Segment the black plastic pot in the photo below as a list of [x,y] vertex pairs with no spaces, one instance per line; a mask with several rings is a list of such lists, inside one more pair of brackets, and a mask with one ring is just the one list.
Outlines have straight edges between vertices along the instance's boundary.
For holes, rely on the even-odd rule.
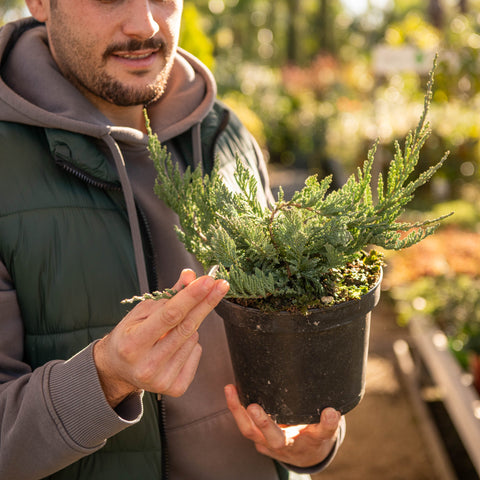
[[365,371],[368,353],[370,322],[370,314],[380,297],[380,280],[376,286],[360,299],[321,309],[312,310],[306,315],[283,312],[266,313],[224,300],[217,306],[216,311],[224,320],[237,386],[242,404],[246,406],[252,403],[258,403],[280,424],[291,425],[317,423],[322,409],[332,406],[343,414],[351,410],[360,402],[365,390]]

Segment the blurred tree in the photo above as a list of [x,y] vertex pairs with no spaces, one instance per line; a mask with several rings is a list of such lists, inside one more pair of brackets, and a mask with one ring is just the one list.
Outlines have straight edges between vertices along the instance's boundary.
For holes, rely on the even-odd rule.
[[466,14],[468,11],[468,1],[466,0],[459,0],[459,3],[458,1],[460,11],[462,14]]
[[287,59],[288,63],[296,64],[298,60],[297,55],[298,32],[297,25],[298,21],[298,17],[300,10],[300,6],[298,0],[287,0],[288,13],[287,32]]
[[321,50],[326,51],[333,53],[334,45],[334,41],[332,33],[331,24],[332,26],[330,15],[329,0],[320,0],[319,5],[318,15],[319,39],[319,46]]
[[436,27],[440,29],[443,25],[444,19],[444,14],[442,5],[439,0],[429,0],[429,4],[428,11],[431,23]]
[[213,40],[215,47],[215,56],[234,57],[236,61],[250,61],[267,63],[272,66],[279,66],[288,63],[304,64],[310,62],[321,51],[333,52],[336,44],[336,38],[341,34],[335,25],[336,17],[341,11],[341,0],[278,0],[271,2],[264,0],[196,0],[194,4],[203,17],[206,34]]
[[197,57],[211,69],[214,67],[214,59],[213,54],[214,46],[212,40],[205,34],[202,24],[202,20],[194,2],[186,1],[184,5],[179,43],[180,46]]

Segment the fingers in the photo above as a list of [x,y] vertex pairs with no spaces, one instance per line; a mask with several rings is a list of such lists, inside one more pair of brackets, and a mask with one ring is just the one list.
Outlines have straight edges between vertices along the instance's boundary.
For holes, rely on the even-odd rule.
[[224,388],[227,404],[227,405],[233,416],[241,433],[247,438],[256,443],[260,442],[264,440],[263,436],[244,407],[241,405],[235,385],[228,385]]
[[[159,305],[163,305],[168,299],[160,299],[158,300],[147,300],[139,302],[129,313],[126,317],[134,321],[142,321],[149,316],[151,312],[157,309]],[[181,273],[178,280],[172,288],[173,291],[179,292],[197,278],[194,271],[190,269],[184,269]]]
[[203,301],[193,306],[183,321],[177,325],[176,330],[180,336],[187,337],[189,336],[198,329],[203,319],[214,309],[229,290],[229,284],[224,280],[215,280],[213,288],[207,296],[203,300]]
[[317,429],[316,434],[318,438],[329,438],[336,434],[341,418],[341,413],[332,408],[327,408],[322,411],[321,418],[321,423],[314,425]]
[[152,302],[157,305],[150,306],[149,314],[144,320],[138,332],[138,342],[153,345],[162,337],[177,327],[177,332],[184,341],[197,330],[205,317],[219,302],[227,292],[229,287],[227,282],[223,280],[215,280],[208,276],[203,276],[192,281],[172,298],[168,300]]
[[184,394],[193,379],[197,369],[201,355],[202,349],[198,341],[198,334],[197,334],[184,343],[168,360],[160,354],[151,354],[149,365],[153,366],[153,369],[149,368],[144,365],[140,364],[138,369],[139,374],[135,379],[135,383],[143,386],[146,390],[177,397]]
[[284,432],[259,405],[255,404],[247,406],[247,411],[252,418],[255,424],[260,431],[265,441],[258,445],[257,448],[261,453],[266,453],[266,451],[276,450],[284,448],[288,443]]
[[187,286],[196,279],[196,275],[194,271],[190,269],[183,269],[176,283],[171,289],[177,292],[179,292],[180,291]]
[[201,351],[198,341],[198,335],[197,331],[202,322],[228,290],[229,284],[223,280],[215,280],[207,276],[192,280],[192,275],[188,272],[182,274],[177,285],[186,280],[191,282],[172,298],[167,300],[152,302],[156,304],[149,314],[135,330],[134,338],[129,339],[127,363],[135,364],[134,383],[147,390],[164,393],[175,396],[182,394],[192,379],[197,367]]
[[228,406],[239,428],[243,435],[258,444],[267,444],[274,448],[280,448],[285,446],[285,436],[282,430],[278,426],[265,412],[258,404],[251,404],[246,409],[241,405],[236,388],[232,385],[228,385],[224,388]]
[[198,367],[198,366],[202,352],[202,347],[197,342],[190,355],[183,365],[180,371],[176,374],[175,379],[168,390],[166,390],[171,397],[178,397],[184,394],[193,380]]
[[228,406],[242,434],[247,438],[253,441],[258,452],[282,462],[302,467],[310,467],[318,464],[327,457],[336,441],[338,426],[342,415],[331,407],[322,411],[320,423],[304,426],[295,426],[280,428],[266,413],[259,405],[255,404],[250,405],[245,409],[241,404],[234,385],[226,385],[225,392]]
[[140,389],[177,396],[183,394],[193,379],[201,356],[201,348],[197,331],[202,322],[228,291],[229,285],[225,280],[215,280],[207,275],[197,279],[193,270],[184,270],[173,288],[179,292],[169,299],[143,301],[134,308],[107,336],[100,340],[94,350],[94,358],[101,383],[109,403],[114,406],[133,390]]
[[272,450],[284,448],[286,444],[285,435],[283,431],[271,419],[259,405],[255,404],[249,405],[246,410],[241,404],[236,389],[233,385],[226,385],[225,390],[227,404],[236,422],[239,429],[244,436],[255,443],[256,449],[263,454],[272,456]]

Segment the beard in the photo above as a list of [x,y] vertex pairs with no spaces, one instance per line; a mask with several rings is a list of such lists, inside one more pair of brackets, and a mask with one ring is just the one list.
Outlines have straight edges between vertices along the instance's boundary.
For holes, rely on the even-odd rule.
[[96,84],[89,89],[91,93],[115,105],[125,107],[140,105],[147,105],[155,101],[163,95],[165,89],[168,77],[163,80],[163,76],[158,77],[156,82],[141,89],[126,86],[108,75],[95,78]]
[[76,84],[77,88],[82,89],[115,105],[125,107],[140,105],[147,105],[155,101],[161,97],[165,90],[171,68],[167,73],[164,69],[158,76],[154,82],[141,88],[126,85],[107,74],[96,75],[92,77],[87,88],[86,82],[80,83],[77,78],[68,78],[72,83]]
[[[55,59],[64,76],[75,86],[87,96],[93,95],[115,105],[125,107],[139,105],[146,105],[156,100],[164,93],[174,60],[174,52],[172,47],[169,48],[163,40],[158,38],[151,38],[144,41],[134,40],[110,45],[99,59],[95,62],[95,44],[92,40],[80,43],[75,35],[68,31],[68,28],[62,27],[61,31],[52,28],[50,38],[52,49],[55,53]],[[106,69],[107,62],[113,52],[120,51],[126,53],[144,49],[152,49],[157,50],[156,55],[161,55],[163,59],[163,67],[153,81],[147,82],[142,86],[134,86],[126,84],[109,74]],[[139,72],[134,75],[140,78],[144,73]]]
[[[166,44],[160,39],[152,39],[144,41],[132,40],[125,44],[121,44],[111,45],[105,52],[103,56],[103,64],[105,65],[109,56],[116,51],[129,52],[133,53],[138,50],[149,49],[157,50],[164,57],[164,67],[159,73],[153,82],[148,84],[141,88],[128,86],[117,80],[103,71],[93,77],[89,90],[96,95],[118,106],[123,106],[146,105],[158,99],[164,93],[173,63],[174,57],[171,50],[167,51]],[[136,76],[140,77],[143,75],[139,72]]]

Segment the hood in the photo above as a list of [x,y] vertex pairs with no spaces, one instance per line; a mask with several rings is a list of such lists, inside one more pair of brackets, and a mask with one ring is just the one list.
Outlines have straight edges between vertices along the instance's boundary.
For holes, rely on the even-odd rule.
[[[53,129],[58,129],[90,136],[104,142],[110,152],[118,174],[126,204],[139,282],[139,293],[149,292],[149,287],[140,225],[134,196],[119,143],[148,145],[148,136],[136,129],[114,125],[83,96],[80,91],[64,78],[50,54],[45,26],[30,17],[4,25],[0,30],[0,120]],[[174,64],[164,94],[147,108],[152,128],[162,143],[192,128],[194,155],[201,163],[200,124],[212,107],[216,96],[216,86],[212,75],[204,65],[185,51],[178,49]]]
[[[62,129],[99,138],[109,134],[117,140],[128,142],[146,142],[146,136],[135,129],[114,125],[104,116],[82,95],[80,91],[64,78],[49,52],[45,26],[30,17],[4,25],[0,30],[0,120],[42,127]],[[216,85],[211,72],[196,58],[179,48],[168,84],[165,92],[159,100],[148,107],[149,116],[154,130],[163,142],[187,130],[203,120],[211,108],[216,96]]]

